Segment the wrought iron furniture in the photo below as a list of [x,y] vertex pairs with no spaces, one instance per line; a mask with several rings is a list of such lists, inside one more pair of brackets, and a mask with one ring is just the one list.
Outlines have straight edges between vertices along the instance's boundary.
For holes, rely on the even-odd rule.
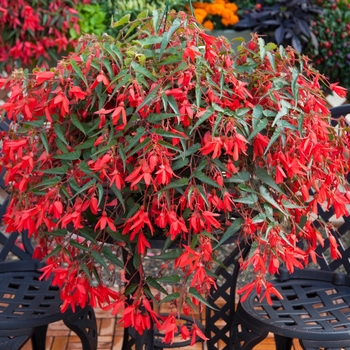
[[[196,322],[209,339],[206,344],[208,350],[227,350],[231,348],[230,330],[233,318],[235,307],[235,299],[237,278],[240,266],[239,261],[249,253],[250,245],[245,240],[238,243],[232,243],[238,241],[239,234],[235,234],[229,241],[231,244],[223,248],[228,252],[221,266],[216,269],[215,274],[218,277],[217,282],[218,289],[212,288],[210,295],[206,301],[210,304],[212,308],[206,307],[205,314],[205,325],[203,319],[199,318]],[[177,340],[172,344],[166,344],[162,342],[162,335],[156,332],[152,329],[146,332],[141,336],[136,332],[131,329],[126,329],[124,335],[123,350],[130,350],[135,344],[137,350],[142,349],[149,350],[184,347],[189,346],[190,341]],[[152,247],[161,249],[164,245],[164,241],[151,241]],[[127,266],[127,270],[131,271],[130,276],[135,272],[131,262],[131,266]],[[183,316],[189,326],[194,321]],[[196,341],[201,341],[199,337]]]
[[[332,350],[339,349],[350,349],[350,216],[334,221],[334,211],[332,207],[329,211],[321,211],[320,217],[326,222],[330,223],[331,230],[339,245],[338,249],[342,253],[342,258],[330,262],[329,239],[325,239],[324,246],[319,245],[316,250],[318,266],[304,269],[297,269],[293,274],[289,274],[286,269],[282,269],[274,282],[274,287],[283,295],[283,300],[273,296],[272,300],[273,304],[269,305],[265,299],[261,303],[254,291],[245,301],[239,304],[232,325],[231,336],[234,349],[251,349],[270,332],[275,333],[276,348],[280,350],[291,349],[293,337],[298,339],[303,349],[311,350],[320,348]],[[350,113],[350,104],[330,109],[333,117],[345,116]]]
[[[50,280],[39,280],[41,273],[38,269],[44,265],[37,260],[32,259],[33,248],[27,235],[23,232],[22,237],[23,250],[18,243],[19,233],[4,234],[0,228],[0,350],[13,350],[20,349],[31,337],[33,350],[45,350],[46,331],[49,324],[61,320],[80,337],[84,350],[97,350],[97,327],[95,315],[93,309],[89,306],[83,309],[79,308],[73,313],[70,309],[63,314],[60,310],[61,302],[59,289],[51,285]],[[0,222],[5,212],[9,200],[3,178],[5,171],[3,170],[0,176],[0,186],[2,201],[0,205]],[[0,125],[1,131],[8,131],[8,125],[4,121]]]

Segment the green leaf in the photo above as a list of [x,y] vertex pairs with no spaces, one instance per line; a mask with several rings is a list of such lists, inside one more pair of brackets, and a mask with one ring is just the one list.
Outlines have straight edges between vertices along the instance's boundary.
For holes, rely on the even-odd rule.
[[54,176],[56,177],[52,178],[45,179],[38,184],[34,187],[33,188],[33,189],[38,188],[50,187],[57,184],[61,181],[62,181],[61,177]]
[[306,206],[302,206],[294,204],[285,200],[282,200],[282,203],[285,208],[292,209],[304,209],[305,207]]
[[160,128],[154,128],[156,129],[152,129],[151,132],[159,135],[163,137],[168,137],[172,139],[175,138],[183,139],[187,139],[187,137],[176,133],[170,132]]
[[204,174],[204,173],[197,171],[195,171],[191,176],[191,178],[194,177],[203,183],[205,183],[217,188],[221,189],[222,187],[209,177]]
[[146,138],[142,141],[142,142],[132,149],[130,153],[128,153],[128,157],[130,157],[136,153],[138,152],[149,144],[151,143],[151,139],[148,137]]
[[253,223],[260,223],[265,221],[266,219],[266,215],[263,213],[259,213],[259,214],[253,217],[252,220]]
[[156,87],[152,89],[141,103],[137,108],[135,112],[137,113],[139,110],[153,100],[156,96],[160,87],[160,85],[156,85]]
[[179,283],[180,281],[180,276],[176,275],[172,275],[170,276],[164,276],[156,278],[156,281],[159,282],[163,283],[172,284]]
[[60,154],[52,156],[52,158],[56,159],[67,160],[76,160],[80,158],[81,152],[82,151],[78,150],[72,152]]
[[66,165],[64,165],[59,167],[47,169],[41,169],[37,171],[39,171],[43,173],[50,174],[58,175],[67,174],[68,170],[68,166]]
[[45,231],[41,232],[45,235],[56,236],[63,237],[61,236],[66,236],[68,232],[66,229],[56,229],[58,230],[53,230],[49,232],[50,231]]
[[182,187],[187,186],[188,186],[188,178],[182,178],[171,182],[165,187],[162,190],[164,191],[169,189]]
[[93,147],[96,140],[95,138],[90,138],[88,139],[84,142],[81,144],[76,146],[75,149],[76,150],[78,150],[89,149]]
[[58,124],[54,124],[54,129],[57,136],[65,145],[68,145],[68,142],[66,140],[63,132]]
[[258,196],[255,194],[251,194],[237,199],[234,199],[234,202],[242,203],[244,204],[251,205],[255,204],[258,200]]
[[284,211],[275,200],[272,196],[270,192],[269,192],[267,188],[261,185],[259,188],[260,193],[265,200],[280,211],[284,214],[289,217],[289,214]]
[[254,127],[254,128],[253,132],[249,135],[248,140],[249,141],[250,141],[261,131],[265,129],[268,124],[268,120],[266,118],[258,121],[258,122]]
[[252,114],[254,118],[259,119],[260,119],[263,113],[263,107],[259,104],[254,106],[253,112]]
[[119,49],[114,45],[113,47],[114,49],[116,48],[118,49],[117,53],[115,50],[113,50],[109,43],[104,43],[103,45],[104,47],[107,51],[112,57],[114,61],[118,64],[118,63],[122,64],[123,63],[122,56]]
[[259,48],[260,56],[261,60],[264,60],[266,53],[265,44],[264,40],[260,37],[258,39]]
[[40,134],[41,139],[47,153],[51,153],[49,151],[49,146],[46,134],[43,129]]
[[107,259],[113,263],[113,264],[122,268],[124,268],[124,266],[123,262],[119,259],[117,257],[111,250],[109,246],[105,245],[104,245],[102,249],[102,252],[106,259]]
[[160,304],[167,302],[169,302],[176,299],[180,298],[180,293],[176,292],[171,294],[170,294],[163,298],[159,303]]
[[175,117],[179,117],[179,115],[178,114],[170,113],[161,113],[159,114],[149,114],[146,119],[151,123],[155,123],[154,124],[166,119],[174,118]]
[[197,121],[190,132],[190,134],[200,125],[210,117],[211,117],[214,112],[214,108],[210,106],[206,111]]
[[62,249],[63,249],[62,245],[60,244],[56,246],[49,254],[45,256],[45,260],[46,260],[55,255]]
[[146,281],[149,285],[157,290],[158,290],[164,294],[168,295],[168,292],[154,279],[152,277],[148,276],[146,279]]
[[173,34],[181,25],[181,20],[178,18],[176,18],[172,24],[168,32],[166,32],[163,34],[162,41],[159,53],[158,60],[160,60],[166,47],[168,44]]
[[272,53],[271,52],[267,52],[267,56],[270,62],[272,68],[274,72],[276,71],[276,67],[274,57]]
[[70,115],[70,118],[74,126],[76,126],[79,130],[83,132],[84,135],[86,135],[86,132],[84,127],[75,114],[71,114],[73,115]]
[[174,162],[171,167],[172,167],[173,171],[180,169],[188,165],[189,164],[189,160],[186,156],[186,158],[181,158]]
[[174,249],[173,249],[168,252],[160,254],[161,255],[155,255],[150,258],[156,259],[167,260],[173,260],[179,257],[182,253],[182,249],[178,248]]
[[129,285],[126,289],[124,293],[125,296],[127,296],[131,294],[137,289],[138,285],[139,284],[133,284]]
[[255,175],[265,184],[271,187],[280,193],[285,194],[283,190],[278,186],[274,180],[268,173],[265,168],[257,168],[255,171]]
[[72,239],[69,242],[69,244],[78,249],[85,251],[89,250],[89,248],[88,247],[83,245]]
[[289,111],[284,105],[277,114],[272,124],[272,127],[275,126],[275,125],[281,118],[289,113]]
[[131,63],[131,67],[135,70],[134,71],[139,73],[145,76],[151,80],[155,82],[158,80],[153,76],[151,72],[150,72],[144,67],[134,61]]
[[[235,111],[235,115],[239,117],[244,116],[252,109],[249,108],[239,108]],[[259,107],[257,107],[261,105],[257,105],[255,107],[257,108],[256,113],[258,113],[259,109]],[[254,117],[254,114],[253,115]],[[260,119],[260,116],[259,117]]]
[[274,130],[274,132],[264,153],[264,155],[266,155],[269,149],[280,136],[282,132],[282,130],[278,128]]
[[230,178],[225,179],[224,182],[231,183],[244,183],[248,181],[249,181],[251,175],[250,174],[250,173],[242,171],[237,174],[233,174]]
[[202,296],[198,293],[198,292],[194,287],[190,287],[189,289],[189,293],[192,294],[193,297],[211,309],[218,311],[219,311],[218,309],[209,304],[207,300]]
[[111,25],[112,28],[116,28],[124,25],[130,22],[130,14],[127,14],[125,15],[120,19],[116,22]]
[[175,114],[180,115],[180,114],[177,103],[174,97],[175,96],[170,95],[168,97],[167,95],[168,103],[169,105],[174,112]]
[[92,257],[98,264],[99,264],[104,267],[105,270],[110,276],[110,272],[107,265],[105,261],[99,252],[95,250],[94,250],[90,253]]
[[242,225],[243,220],[240,218],[238,218],[234,220],[234,221],[227,229],[222,237],[219,242],[213,249],[217,249],[219,247],[224,243],[232,236],[238,231],[239,231]]
[[83,81],[85,83],[86,87],[89,87],[87,81],[86,77],[83,74],[80,68],[77,64],[77,63],[73,58],[72,60],[71,58],[70,63],[73,69],[77,74]]
[[144,10],[138,14],[136,18],[138,19],[142,19],[147,17],[148,15],[148,10]]
[[96,244],[97,244],[96,240],[96,236],[95,232],[91,229],[87,227],[82,227],[84,228],[79,229],[79,235],[80,235],[90,241]]
[[93,174],[93,171],[91,170],[86,162],[83,161],[79,163],[79,167],[85,174],[89,175]]
[[198,83],[196,83],[195,93],[196,97],[196,104],[197,108],[199,108],[201,103],[201,98],[202,94],[200,84]]
[[166,148],[173,150],[177,152],[181,152],[182,153],[180,149],[178,147],[174,146],[171,144],[167,142],[160,140],[159,139],[158,144],[161,145]]

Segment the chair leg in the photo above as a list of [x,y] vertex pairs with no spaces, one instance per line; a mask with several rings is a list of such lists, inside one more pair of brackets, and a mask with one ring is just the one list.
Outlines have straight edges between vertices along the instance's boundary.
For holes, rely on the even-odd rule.
[[83,309],[74,313],[67,317],[63,319],[66,326],[73,331],[78,335],[81,341],[83,346],[83,350],[97,350],[97,335],[98,337],[96,319],[94,311],[89,305]]
[[45,326],[42,326],[35,328],[31,338],[32,344],[32,349],[35,350],[45,350],[46,346],[46,336],[48,325],[43,325]]
[[[32,329],[28,329],[22,330],[22,329],[12,334],[12,331],[8,331],[8,334],[10,334],[13,336],[7,336],[1,335],[0,338],[0,349],[3,350],[18,350],[22,348],[30,338],[32,334],[33,330]],[[3,333],[5,331],[2,331],[2,335]]]
[[231,337],[231,343],[232,349],[237,350],[250,350],[254,348],[254,346],[258,344],[267,337],[268,331],[247,323],[243,316],[241,314],[241,306],[239,303],[233,318],[230,337]]

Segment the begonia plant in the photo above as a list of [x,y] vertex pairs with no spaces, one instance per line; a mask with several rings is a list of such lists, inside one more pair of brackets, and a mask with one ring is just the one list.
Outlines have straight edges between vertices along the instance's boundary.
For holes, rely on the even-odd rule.
[[[274,274],[283,262],[289,270],[306,265],[308,258],[314,259],[316,242],[323,240],[320,231],[313,226],[319,204],[334,207],[337,216],[347,214],[346,205],[350,204],[349,185],[345,179],[349,169],[349,131],[343,118],[338,119],[338,128],[331,126],[331,117],[320,87],[321,75],[308,66],[308,60],[289,47],[284,49],[255,36],[235,53],[226,38],[210,36],[190,17],[183,13],[170,12],[165,18],[154,11],[151,18],[141,16],[129,24],[125,18],[116,24],[124,26],[117,38],[86,35],[81,38],[75,52],[49,70],[16,71],[0,84],[13,90],[10,99],[1,106],[2,114],[10,120],[10,132],[2,134],[3,147],[0,163],[8,171],[5,178],[12,195],[5,217],[7,230],[27,230],[37,241],[34,257],[46,260],[42,278],[53,275],[53,283],[60,287],[64,310],[70,306],[89,304],[102,307],[120,315],[125,327],[133,326],[140,334],[153,323],[166,334],[164,340],[170,343],[179,327],[183,337],[206,337],[195,325],[189,330],[181,324],[179,314],[195,315],[216,284],[212,269],[217,260],[217,252],[230,237],[239,232],[239,238],[253,240],[250,256],[243,266],[254,266],[255,279],[240,291],[245,294],[255,287],[262,298],[277,292],[265,279],[267,271]],[[160,269],[153,275],[144,271],[143,262],[156,237],[165,237],[163,251],[151,254],[149,259],[164,259]],[[117,291],[110,288],[106,280],[117,267],[120,271],[124,287]],[[172,312],[165,316],[150,307],[150,299],[154,305],[170,300]],[[170,293],[162,286],[162,282],[179,284],[178,292]],[[330,235],[332,257],[338,258],[337,247]],[[132,265],[139,277],[136,284],[127,267]],[[346,90],[335,84],[329,86],[342,96]],[[305,241],[304,251],[296,244]]]

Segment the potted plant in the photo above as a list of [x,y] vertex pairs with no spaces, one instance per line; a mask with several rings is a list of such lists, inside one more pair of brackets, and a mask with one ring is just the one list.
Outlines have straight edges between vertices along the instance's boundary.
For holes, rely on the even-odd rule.
[[[2,135],[3,146],[0,161],[7,171],[6,181],[13,195],[4,219],[8,230],[26,230],[37,239],[35,257],[46,260],[42,278],[53,275],[53,282],[61,288],[64,309],[71,305],[88,303],[102,306],[121,316],[124,327],[134,326],[139,333],[149,328],[152,320],[157,328],[165,332],[165,341],[171,342],[178,327],[184,337],[206,337],[195,325],[189,330],[180,323],[179,314],[195,315],[216,282],[211,270],[219,250],[229,237],[240,230],[242,238],[254,239],[248,263],[254,265],[255,281],[241,292],[256,287],[262,297],[275,292],[265,281],[266,271],[274,273],[282,262],[290,269],[303,266],[308,256],[314,257],[315,243],[321,236],[312,225],[319,203],[333,204],[337,215],[345,213],[350,197],[346,175],[349,169],[349,135],[342,118],[337,129],[331,126],[329,112],[319,86],[320,74],[308,66],[308,61],[291,48],[282,49],[255,36],[234,55],[228,40],[209,36],[193,19],[182,12],[170,12],[165,18],[155,11],[150,19],[142,14],[130,24],[124,17],[117,24],[123,27],[117,38],[88,36],[81,37],[75,52],[49,70],[14,71],[10,78],[0,82],[12,90],[11,98],[0,109],[11,120],[10,133]],[[164,248],[153,257],[164,262],[154,276],[145,273],[142,264],[155,237],[164,238]],[[124,286],[117,292],[106,284],[118,267]],[[154,305],[171,300],[171,313],[162,317],[150,305],[150,299]],[[169,293],[162,286],[162,282],[179,284],[181,292]],[[138,284],[127,274],[131,263],[139,276]],[[329,87],[341,95],[346,90],[334,84]],[[304,251],[296,246],[301,239],[307,244]],[[332,257],[337,257],[337,247],[332,245]]]
[[27,67],[33,67],[42,65],[47,67],[51,64],[55,65],[60,55],[65,52],[71,47],[72,42],[69,31],[74,28],[76,32],[79,32],[78,22],[79,18],[78,13],[74,7],[79,1],[56,0],[52,1],[42,0],[35,1],[34,5],[32,1],[23,0],[15,1],[1,0],[0,3],[0,73],[4,71],[9,74],[14,68]]
[[[316,69],[326,76],[332,81],[337,81],[343,86],[349,89],[350,85],[350,78],[348,73],[348,68],[350,64],[350,4],[347,0],[335,1],[323,1],[321,0],[316,3],[323,8],[323,12],[314,18],[312,29],[317,37],[319,44],[317,48],[312,45],[306,45],[304,52],[311,58]],[[348,101],[350,98],[348,92]]]
[[312,27],[313,22],[316,15],[322,12],[321,8],[315,4],[313,0],[297,0],[293,1],[283,0],[262,0],[256,5],[254,9],[248,11],[243,15],[241,21],[234,27],[240,29],[245,29],[249,28],[253,31],[266,36],[268,40],[275,42],[279,45],[281,44],[285,46],[292,45],[300,54],[304,46],[310,42],[316,49],[318,46],[317,38],[314,33]]
[[[231,41],[232,48],[236,50],[240,42],[237,38],[242,38],[246,41],[250,40],[250,30],[242,30],[238,31],[234,29],[236,24],[240,21],[238,13],[240,2],[232,2],[228,0],[213,0],[215,1],[194,2],[191,8],[187,5],[188,12],[192,11],[197,21],[212,35],[216,37],[220,36],[224,36]],[[244,1],[244,5],[246,5]]]

